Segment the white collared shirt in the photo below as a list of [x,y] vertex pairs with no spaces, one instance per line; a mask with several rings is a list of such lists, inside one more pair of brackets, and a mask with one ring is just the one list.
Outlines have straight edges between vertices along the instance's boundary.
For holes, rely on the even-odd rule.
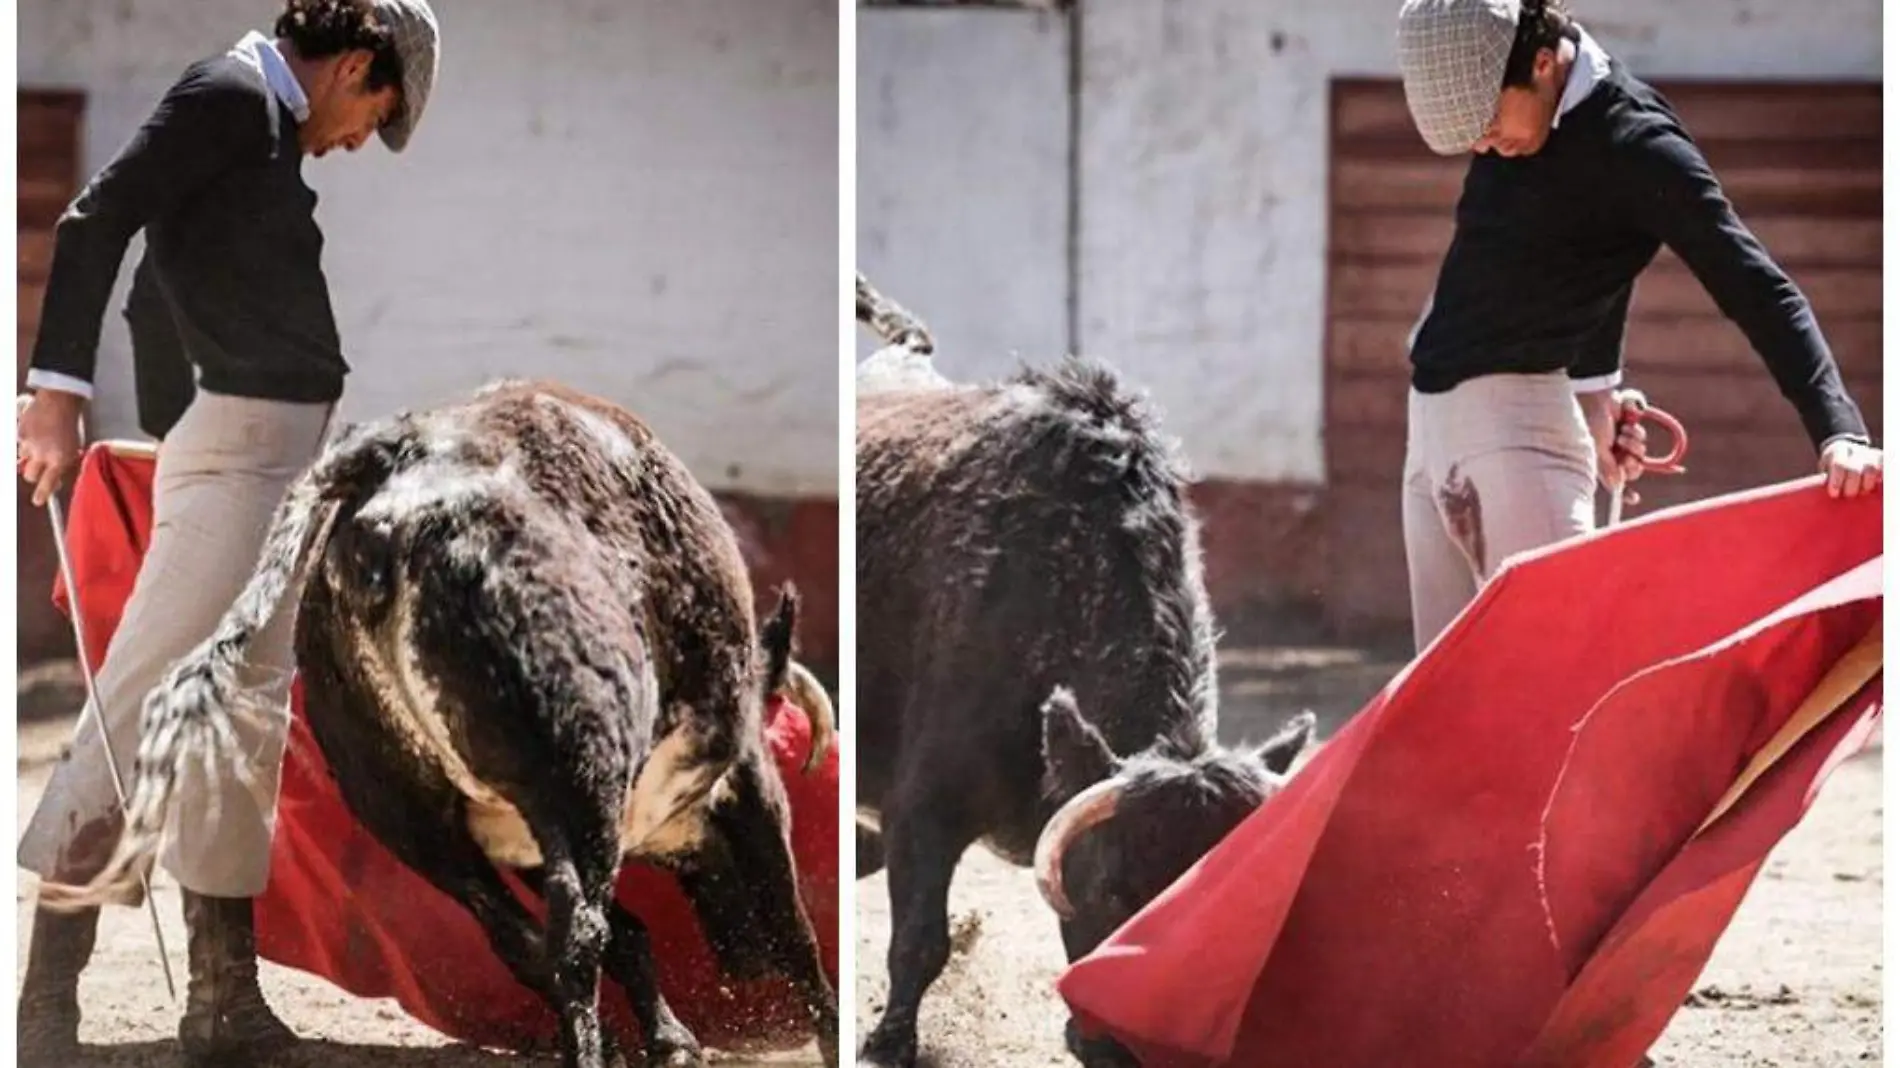
[[1579,25],[1576,56],[1551,123],[1553,129],[1558,127],[1563,116],[1583,102],[1609,73],[1610,61],[1607,52],[1585,31]]

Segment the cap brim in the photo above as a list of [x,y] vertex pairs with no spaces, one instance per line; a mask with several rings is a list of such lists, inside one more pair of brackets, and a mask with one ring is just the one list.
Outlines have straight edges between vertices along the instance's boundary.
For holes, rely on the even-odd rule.
[[1421,135],[1430,150],[1438,155],[1450,157],[1469,153],[1477,144],[1483,135],[1483,126],[1478,126],[1468,131],[1461,129],[1454,131],[1435,130],[1434,135]]
[[403,112],[379,128],[378,133],[385,146],[393,153],[401,153],[407,145],[413,132],[414,124],[406,107]]

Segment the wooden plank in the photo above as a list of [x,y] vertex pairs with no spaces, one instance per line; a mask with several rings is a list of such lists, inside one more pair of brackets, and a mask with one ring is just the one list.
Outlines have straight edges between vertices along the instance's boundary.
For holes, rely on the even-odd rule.
[[1325,386],[1325,436],[1329,438],[1336,434],[1392,436],[1403,437],[1406,424],[1410,386],[1408,378],[1401,374],[1330,376]]
[[[1879,319],[1883,309],[1881,274],[1879,268],[1789,268],[1787,274],[1806,296],[1815,313],[1823,323],[1857,319]],[[1695,274],[1672,255],[1660,257],[1639,277],[1629,310],[1632,318],[1720,315],[1720,310]]]
[[1330,486],[1326,502],[1327,542],[1334,549],[1324,601],[1327,623],[1347,640],[1373,630],[1410,627],[1409,581],[1404,550],[1399,497],[1395,487]]
[[83,95],[75,92],[22,90],[17,93],[17,157],[24,166],[29,161],[45,158],[63,162],[70,167],[77,166],[79,134],[85,111]]
[[1327,362],[1329,374],[1406,374],[1409,366],[1406,342],[1415,317],[1396,317],[1353,314],[1334,314],[1327,325]]
[[[1737,213],[1745,220],[1760,215],[1804,215],[1879,218],[1882,206],[1882,175],[1878,168],[1827,169],[1803,167],[1797,164],[1727,167],[1710,160]],[[1465,168],[1436,159],[1359,159],[1339,155],[1332,163],[1331,192],[1334,211],[1453,211],[1463,184]]]
[[18,226],[20,230],[52,228],[78,191],[69,184],[45,180],[27,180],[23,178],[18,188]]
[[[1638,374],[1654,368],[1690,371],[1744,370],[1752,374],[1761,364],[1737,326],[1713,314],[1706,316],[1637,319],[1630,322],[1626,336],[1625,365]],[[1405,343],[1414,318],[1339,314],[1328,325],[1328,367],[1333,374],[1406,374],[1408,367]],[[1879,375],[1883,364],[1882,325],[1878,318],[1823,320],[1823,331],[1843,372],[1852,375]]]
[[70,169],[77,166],[79,151],[77,130],[69,123],[59,125],[44,118],[36,122],[22,122],[19,128],[17,143],[17,156],[23,165],[30,161],[44,160]]
[[[1879,217],[1822,217],[1799,215],[1760,215],[1743,221],[1784,268],[1791,270],[1800,266],[1879,267],[1883,261],[1882,222]],[[1440,261],[1450,244],[1454,225],[1451,209],[1440,211],[1421,211],[1408,213],[1338,212],[1334,218],[1329,240],[1329,256],[1336,261],[1348,260],[1389,262]]]
[[[1367,264],[1337,263],[1330,272],[1329,313],[1401,318],[1416,317],[1437,281],[1438,266],[1429,262]],[[1881,275],[1876,268],[1820,268],[1788,269],[1823,323],[1850,318],[1879,318],[1883,305]],[[1696,276],[1674,257],[1661,257],[1638,278],[1630,310],[1632,318],[1719,315],[1719,310]]]
[[41,228],[19,232],[17,236],[17,253],[19,282],[22,286],[44,284],[50,267],[53,247],[53,231]]
[[[1753,373],[1707,373],[1657,369],[1631,373],[1628,384],[1642,389],[1653,402],[1680,418],[1692,436],[1704,431],[1772,435],[1801,429],[1799,418],[1791,404],[1782,396],[1765,367]],[[1382,434],[1405,426],[1410,385],[1405,374],[1330,376],[1326,384],[1326,434]],[[1880,426],[1882,413],[1881,376],[1877,373],[1843,376],[1846,387],[1871,426]]]
[[17,316],[17,330],[29,336],[36,335],[40,322],[44,291],[43,286],[21,286],[18,291]]
[[[1624,364],[1636,374],[1654,370],[1700,372],[1739,371],[1753,375],[1763,367],[1760,359],[1738,327],[1727,320],[1712,316],[1702,317],[1636,319],[1630,323],[1625,344]],[[1878,318],[1821,319],[1824,336],[1844,376],[1880,375],[1883,361],[1882,324]]]
[[46,183],[63,188],[73,188],[78,184],[76,159],[70,156],[49,152],[29,153],[22,151],[18,158],[17,178],[22,182]]
[[[1666,80],[1653,83],[1680,115],[1685,127],[1699,142],[1727,139],[1776,140],[1880,140],[1883,131],[1881,90],[1879,82],[1840,83],[1696,82]],[[1339,80],[1333,84],[1333,113],[1336,138],[1409,140],[1421,144],[1405,104],[1401,84],[1395,79]]]

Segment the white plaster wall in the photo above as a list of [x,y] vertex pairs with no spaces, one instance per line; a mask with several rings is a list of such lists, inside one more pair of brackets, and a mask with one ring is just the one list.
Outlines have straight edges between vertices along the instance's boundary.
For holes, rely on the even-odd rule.
[[[1080,349],[1120,364],[1155,395],[1201,475],[1314,483],[1324,478],[1322,443],[1328,84],[1333,76],[1397,76],[1392,47],[1397,0],[1331,0],[1322,4],[1270,4],[1252,0],[1081,0],[1082,64],[1079,263],[1076,275]],[[1589,29],[1641,74],[1658,77],[1879,78],[1881,66],[1878,0],[1670,0],[1579,0],[1571,6]],[[981,168],[947,152],[905,164],[914,171],[943,166],[980,191],[929,205],[946,237],[879,250],[888,274],[937,278],[994,274],[997,243],[1023,243],[995,201],[1046,196],[982,177],[1008,167],[985,156]],[[1018,126],[1041,120],[1052,130],[1067,112],[1065,91],[998,76],[967,79],[959,107],[966,114],[1009,114]],[[1008,56],[996,40],[939,34],[921,42],[929,54],[906,57],[911,66],[992,71]],[[918,111],[889,120],[913,146],[931,141],[914,123],[930,119],[946,137],[960,128],[943,103],[914,104]],[[947,281],[920,283],[940,305],[917,308],[932,324],[980,315]],[[886,179],[865,170],[887,157],[893,138],[868,122],[860,128],[860,190]],[[883,10],[860,20],[860,46],[925,13]],[[893,210],[860,193],[860,234],[891,225]],[[1039,274],[1022,292],[1061,306]],[[1065,179],[1044,175],[1052,190]]]
[[[352,372],[341,414],[359,419],[448,398],[496,375],[547,375],[634,406],[711,486],[772,494],[835,494],[837,482],[837,20],[835,0],[534,0],[437,0],[444,36],[442,69],[423,124],[407,152],[393,157],[375,140],[356,156],[306,162],[327,241],[325,263]],[[84,167],[99,167],[120,146],[183,65],[271,21],[276,0],[24,0],[20,13],[20,84],[82,88],[89,94]],[[99,431],[134,434],[122,283],[108,314]]]
[[[982,378],[1010,372],[1019,358],[1040,363],[1060,356],[1067,348],[1068,214],[1067,19],[1052,14],[1006,9],[875,9],[861,9],[858,18],[858,264],[875,286],[922,317],[938,341],[940,367],[953,378]],[[868,331],[858,329],[857,352],[866,355],[876,346]]]

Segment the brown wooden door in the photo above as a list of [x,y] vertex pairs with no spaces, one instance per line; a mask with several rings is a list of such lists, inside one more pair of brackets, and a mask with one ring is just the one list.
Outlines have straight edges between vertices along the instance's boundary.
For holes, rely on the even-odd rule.
[[[22,387],[38,324],[41,301],[51,258],[54,223],[77,192],[80,179],[80,137],[84,98],[74,92],[18,91],[18,300],[16,390]],[[73,656],[74,646],[66,619],[53,609],[50,598],[58,560],[44,512],[31,506],[31,492],[15,477],[19,514],[17,561],[19,625],[17,652],[23,669],[43,660]]]
[[[1328,615],[1347,634],[1404,627],[1410,614],[1398,507],[1408,376],[1405,341],[1423,306],[1451,236],[1453,211],[1467,162],[1430,154],[1410,123],[1399,82],[1341,79],[1332,89],[1325,437],[1329,506]],[[1807,294],[1848,384],[1877,436],[1881,426],[1881,87],[1877,84],[1659,83],[1710,160],[1741,217]],[[1626,382],[1683,420],[1692,439],[1687,475],[1644,479],[1638,512],[1812,474],[1815,457],[1798,418],[1738,328],[1728,321],[1682,262],[1666,249],[1636,285],[1626,343]]]

